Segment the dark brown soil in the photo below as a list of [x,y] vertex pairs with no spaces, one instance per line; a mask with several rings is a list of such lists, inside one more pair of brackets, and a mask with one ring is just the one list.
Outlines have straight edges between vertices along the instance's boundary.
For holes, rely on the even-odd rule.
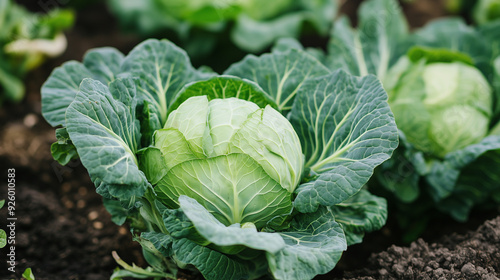
[[[40,87],[53,69],[68,60],[81,60],[85,51],[93,47],[112,46],[126,53],[140,42],[140,38],[120,32],[115,22],[102,6],[91,6],[79,11],[77,25],[67,34],[69,45],[68,50],[59,58],[48,62],[41,68],[29,74],[26,79],[27,95],[21,104],[7,104],[0,108],[0,200],[6,196],[7,169],[15,167],[16,171],[16,272],[9,275],[4,257],[7,253],[6,249],[0,250],[0,279],[18,279],[25,268],[31,267],[37,280],[78,279],[108,279],[116,265],[111,256],[111,251],[116,251],[126,262],[146,266],[140,247],[133,238],[126,226],[116,226],[102,205],[102,198],[97,195],[85,169],[77,160],[62,168],[50,155],[50,144],[55,141],[54,130],[44,120],[40,112]],[[440,221],[423,236],[431,245],[421,240],[408,247],[397,247],[402,245],[395,222],[390,220],[387,226],[380,231],[367,235],[364,243],[350,247],[334,271],[316,279],[329,279],[346,277],[352,279],[442,279],[497,279],[500,268],[500,237],[499,218],[489,221],[475,233],[465,234],[469,230],[473,230],[488,218],[496,217],[499,212],[489,212],[487,216],[477,212],[469,224],[461,224],[448,220]],[[413,27],[420,26],[429,20],[443,15],[442,5],[433,5],[433,0],[420,0],[404,6],[404,10],[411,18]],[[341,10],[352,15],[360,1],[348,0]],[[5,208],[0,211],[0,228],[4,227],[8,215]],[[18,1],[31,3],[31,10],[38,10],[34,1]],[[195,280],[188,275],[183,275],[182,279]],[[387,251],[369,256],[388,248]]]
[[475,231],[462,235],[454,234],[444,237],[437,243],[430,244],[421,239],[414,242],[408,247],[392,246],[383,252],[374,254],[369,258],[367,267],[363,269],[345,273],[345,279],[489,279],[500,279],[500,216],[492,220],[487,221]]

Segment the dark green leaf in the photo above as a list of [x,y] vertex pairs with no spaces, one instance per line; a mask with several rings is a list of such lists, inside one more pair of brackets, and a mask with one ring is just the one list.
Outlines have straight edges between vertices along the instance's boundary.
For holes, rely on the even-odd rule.
[[140,82],[138,89],[138,96],[149,104],[148,109],[150,114],[155,116],[150,118],[161,120],[160,127],[150,127],[155,130],[160,128],[166,120],[168,108],[174,100],[179,90],[187,83],[211,76],[211,74],[204,74],[199,72],[192,66],[187,54],[183,50],[166,40],[161,41],[151,39],[143,42],[134,48],[127,56],[124,60],[122,66],[122,71],[127,73],[134,78],[139,78]]
[[343,71],[337,71],[329,75],[306,81],[299,91],[290,116],[291,121],[301,141],[306,160],[305,167],[311,170],[310,176],[318,176],[312,181],[307,183],[307,187],[300,188],[296,191],[298,195],[294,204],[300,212],[312,212],[320,205],[331,206],[342,202],[360,190],[372,175],[375,167],[389,158],[398,144],[398,134],[392,113],[387,102],[387,94],[378,80],[372,75],[361,78],[352,76]]
[[277,106],[269,95],[260,88],[260,86],[251,81],[231,76],[217,76],[204,81],[195,82],[186,86],[183,90],[180,91],[174,103],[169,107],[169,112],[175,110],[178,106],[189,98],[195,96],[206,95],[209,101],[216,98],[221,98],[221,99],[234,97],[240,99],[247,100],[253,102],[263,109],[267,104],[277,109]]
[[121,68],[120,68],[124,58],[124,54],[113,48],[105,47],[91,50],[85,54],[83,61],[84,66],[93,74],[92,78],[96,79],[106,84],[116,79],[118,74],[121,73]]
[[270,269],[273,275],[276,279],[311,279],[316,275],[326,273],[334,268],[341,256],[343,251],[347,249],[346,239],[343,231],[341,225],[336,222],[333,214],[328,208],[320,207],[319,210],[311,214],[300,214],[292,221],[290,229],[279,233],[284,240],[286,244],[284,248],[276,254],[267,253],[267,257]]
[[209,241],[219,246],[233,246],[242,245],[249,248],[266,251],[272,254],[275,254],[285,246],[282,238],[276,233],[259,232],[254,228],[241,228],[238,224],[229,226],[225,226],[220,222],[195,200],[186,196],[180,196],[179,199],[180,207],[195,227],[198,232]]
[[332,209],[336,221],[341,224],[345,234],[348,246],[359,243],[361,243],[365,233],[371,232],[379,229],[385,225],[387,217],[387,203],[385,199],[371,194],[366,190],[362,189],[362,190],[347,200],[339,204],[335,205]]
[[259,57],[250,55],[240,62],[233,65],[226,70],[224,74],[236,76],[256,82],[264,91],[268,93],[277,105],[279,110],[283,113],[287,112],[291,109],[295,97],[297,93],[307,79],[329,74],[329,70],[313,57],[302,51],[295,49],[291,49],[285,53],[278,52],[269,54],[265,54]]
[[149,184],[144,175],[139,169],[135,154],[140,140],[139,123],[135,118],[136,94],[135,83],[131,80],[116,80],[111,84],[109,89],[99,81],[85,78],[82,83],[79,92],[69,107],[66,114],[67,120],[67,130],[80,156],[81,162],[87,169],[92,180],[101,194],[117,198],[131,207],[135,202],[135,198],[142,195]]
[[343,69],[354,75],[363,76],[370,74],[376,75],[379,79],[384,80],[389,67],[406,51],[406,45],[401,43],[406,39],[408,32],[408,25],[397,0],[371,0],[363,3],[360,8],[358,16],[359,20],[358,29],[353,29],[347,17],[342,17],[335,23],[331,38],[328,47],[328,51],[329,55],[327,64],[331,70]]

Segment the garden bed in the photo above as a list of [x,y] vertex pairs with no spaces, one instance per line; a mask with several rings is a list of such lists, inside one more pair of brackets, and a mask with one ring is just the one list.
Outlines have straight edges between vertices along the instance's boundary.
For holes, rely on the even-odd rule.
[[[16,229],[16,273],[8,275],[12,278],[19,278],[24,268],[31,267],[37,279],[108,279],[117,264],[110,255],[113,250],[126,262],[146,266],[140,245],[133,241],[127,226],[118,226],[111,222],[110,216],[104,208],[101,196],[97,195],[85,169],[77,160],[62,168],[50,155],[50,146],[55,140],[54,129],[44,121],[40,111],[40,87],[55,67],[69,60],[81,60],[85,51],[93,47],[112,46],[127,54],[141,39],[121,32],[103,8],[96,14],[92,8],[79,12],[77,26],[68,33],[69,48],[61,57],[50,61],[40,68],[30,73],[26,79],[27,95],[22,103],[0,107],[0,169],[4,172],[10,168],[16,168],[16,215],[18,222]],[[363,243],[350,247],[332,273],[315,278],[322,279],[342,278],[347,279],[448,279],[455,278],[478,279],[498,279],[500,271],[500,221],[498,209],[485,212],[473,212],[468,223],[459,223],[449,219],[435,221],[419,240],[410,245],[402,243],[396,222],[390,218],[387,225],[379,231],[367,235]],[[430,19],[444,15],[436,1],[419,1],[417,6],[404,6],[413,27],[421,26]],[[358,0],[343,7],[345,13],[354,13]],[[200,276],[185,274],[185,279],[198,279]],[[0,219],[5,222],[7,213],[2,209]],[[0,271],[7,271],[6,264],[2,262]],[[4,196],[5,187],[1,188],[0,197]]]

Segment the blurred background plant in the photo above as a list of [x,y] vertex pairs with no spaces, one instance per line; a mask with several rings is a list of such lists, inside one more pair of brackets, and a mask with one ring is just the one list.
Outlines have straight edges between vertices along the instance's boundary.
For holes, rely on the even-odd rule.
[[461,14],[470,19],[475,23],[481,25],[495,20],[500,18],[500,0],[447,0],[446,6],[448,10],[452,13],[457,14]]
[[210,64],[210,58],[215,59],[223,64],[230,64],[249,52],[256,53],[266,50],[280,38],[285,37],[315,36],[326,37],[337,12],[338,1],[334,0],[234,0],[145,0],[141,1],[125,0],[108,0],[108,4],[111,11],[117,18],[125,30],[141,34],[144,38],[149,37],[167,38],[183,48],[195,62],[201,59],[203,64]]
[[62,32],[72,27],[74,20],[74,14],[71,10],[63,9],[58,9],[52,10],[46,14],[35,14],[28,11],[23,7],[10,0],[0,0],[0,105],[5,101],[18,102],[24,97],[25,90],[23,80],[24,77],[27,72],[41,65],[47,58],[57,56],[64,52],[67,45],[66,38]]

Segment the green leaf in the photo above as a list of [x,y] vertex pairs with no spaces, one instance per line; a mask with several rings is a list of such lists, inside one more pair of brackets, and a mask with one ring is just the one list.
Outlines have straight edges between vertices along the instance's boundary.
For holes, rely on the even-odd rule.
[[[287,1],[293,4],[283,7],[277,9],[270,8],[269,5],[275,4],[279,1],[275,1],[271,4],[265,1],[255,2],[254,0],[255,12],[249,14],[248,8],[244,10],[245,14],[240,15],[236,20],[235,26],[231,31],[231,37],[237,46],[244,50],[252,52],[258,52],[272,44],[279,38],[290,37],[298,37],[301,33],[305,25],[314,27],[315,31],[321,35],[325,35],[328,31],[331,25],[331,21],[335,16],[337,9],[337,5],[336,1],[326,0],[313,1],[303,0],[298,1]],[[263,13],[268,14],[276,13],[279,15],[264,19]],[[266,5],[266,11],[261,10],[263,5]]]
[[35,277],[33,273],[32,274],[32,269],[30,268],[28,268],[23,272],[22,277],[27,280],[35,280]]
[[85,54],[83,61],[84,66],[93,74],[91,78],[98,80],[105,84],[109,83],[116,79],[118,74],[121,73],[121,65],[125,56],[119,51],[114,48],[106,47],[91,50]]
[[0,209],[2,209],[5,204],[5,199],[1,199],[3,200],[0,200]]
[[468,65],[472,65],[474,64],[471,58],[466,54],[459,52],[441,48],[432,48],[416,46],[411,48],[408,52],[408,57],[413,63],[417,62],[423,58],[427,64],[443,62],[444,63],[461,62]]
[[500,56],[500,20],[496,20],[491,22],[487,24],[482,25],[477,28],[478,32],[479,32],[483,42],[486,46],[491,52],[493,58]]
[[234,64],[225,71],[224,74],[236,76],[253,81],[262,87],[264,91],[268,93],[277,105],[279,110],[283,113],[288,112],[292,107],[293,101],[297,93],[307,79],[317,77],[328,74],[330,71],[312,56],[303,51],[295,49],[292,49],[284,53],[278,52],[263,55],[259,57],[248,55],[245,59],[238,63]]
[[151,147],[147,147],[137,152],[137,156],[139,161],[139,168],[145,175],[148,180],[152,185],[157,185],[158,181],[166,175],[168,171],[168,167],[165,165],[164,160],[165,160],[159,148]]
[[113,80],[120,73],[119,68],[124,55],[112,48],[96,48],[86,53],[82,63],[74,61],[67,62],[53,71],[47,80],[43,85],[41,90],[42,100],[42,113],[45,119],[54,127],[61,125],[65,126],[65,114],[68,107],[74,99],[79,90],[80,84],[84,78],[91,78],[99,80],[106,85]]
[[292,38],[281,38],[276,41],[272,48],[272,52],[275,53],[279,52],[284,53],[292,49],[303,50],[304,50],[304,48],[300,42],[296,39]]
[[67,120],[67,131],[80,156],[81,162],[86,168],[99,193],[117,198],[130,207],[135,202],[135,198],[143,195],[148,183],[144,175],[138,168],[138,164],[135,155],[140,140],[139,123],[135,118],[136,96],[135,83],[129,79],[118,79],[111,83],[109,89],[99,81],[88,79],[83,79],[79,92],[69,107],[66,114]]
[[405,52],[406,45],[402,43],[408,35],[408,25],[399,5],[397,1],[393,0],[372,0],[363,2],[359,10],[358,15],[359,21],[357,29],[353,29],[347,17],[342,17],[335,23],[328,46],[328,55],[327,64],[330,69],[343,69],[354,75],[363,76],[370,74],[376,75],[379,79],[384,80],[389,68],[401,54]]
[[310,279],[319,274],[323,274],[328,272],[334,268],[341,256],[343,251],[347,249],[346,239],[343,231],[341,225],[336,222],[332,211],[322,206],[317,212],[310,214],[300,214],[292,221],[290,229],[279,233],[286,243],[286,247],[276,254],[266,253],[271,272],[276,279]]
[[302,212],[308,212],[315,211],[319,205],[331,206],[342,202],[360,190],[372,175],[375,167],[389,158],[398,144],[398,134],[393,115],[387,103],[387,94],[378,80],[372,75],[361,78],[352,76],[343,71],[338,71],[326,76],[307,80],[299,91],[290,116],[291,122],[301,140],[302,148],[306,161],[305,167],[312,171],[309,175],[313,180],[297,190],[298,194],[294,202],[295,207]]
[[71,10],[55,8],[47,12],[47,14],[43,15],[40,19],[38,37],[53,38],[59,33],[67,29],[69,29],[74,25],[75,17],[75,12]]
[[137,241],[141,245],[142,249],[142,253],[144,258],[149,265],[156,271],[169,271],[168,261],[160,250],[157,249],[156,246],[159,246],[162,251],[166,251],[167,248],[163,248],[162,245],[168,246],[168,243],[163,243],[168,241],[162,238],[162,241],[156,240],[154,241],[158,242],[162,242],[161,243],[153,244],[151,241],[140,236],[141,237],[135,237],[133,241]]
[[231,38],[239,48],[251,52],[257,52],[272,44],[277,38],[284,37],[298,37],[303,17],[299,12],[294,14],[288,14],[272,20],[266,21],[261,21],[253,19],[251,17],[244,15],[239,16],[234,27],[231,32]]
[[488,41],[484,40],[484,36],[482,35],[472,27],[467,25],[461,18],[446,18],[433,21],[414,33],[411,40],[413,45],[418,45],[433,48],[440,48],[452,51],[464,53],[471,57],[476,67],[479,68],[489,80],[491,73],[492,50]]
[[60,125],[66,126],[65,114],[68,107],[73,101],[79,90],[79,86],[83,79],[92,77],[92,75],[88,69],[80,63],[75,61],[70,61],[55,69],[47,80],[43,85],[41,89],[42,101],[42,113],[44,117],[53,127]]
[[54,159],[62,165],[68,164],[71,160],[78,159],[78,155],[77,151],[70,138],[66,128],[60,128],[56,130],[56,135],[57,141],[51,145],[51,153]]
[[494,61],[493,65],[494,67],[494,76],[492,84],[494,92],[494,109],[493,114],[497,117],[493,119],[499,121],[500,117],[500,56],[498,56]]
[[277,106],[268,94],[261,89],[259,85],[251,81],[231,76],[217,76],[204,81],[195,82],[187,85],[181,90],[176,98],[174,103],[169,107],[169,113],[178,108],[180,104],[181,104],[189,98],[195,96],[206,95],[209,101],[216,98],[229,98],[233,97],[253,102],[263,109],[267,104],[277,109]]
[[161,128],[167,119],[167,111],[181,88],[187,83],[211,76],[211,74],[204,74],[196,70],[191,64],[187,54],[183,50],[166,40],[158,41],[160,40],[149,39],[136,46],[127,56],[123,62],[122,67],[122,72],[127,72],[133,77],[139,78],[140,84],[138,87],[138,96],[150,104],[148,108],[150,114],[155,115],[155,119],[162,121],[155,126],[150,128],[154,130]]
[[371,194],[366,190],[362,189],[362,190],[347,200],[332,207],[332,210],[336,221],[341,224],[345,234],[348,246],[359,243],[361,243],[365,233],[381,229],[385,224],[387,219],[387,203],[385,199]]
[[180,239],[187,238],[191,241],[197,244],[202,246],[206,246],[210,244],[204,237],[200,235],[196,229],[193,224],[180,208],[176,209],[167,209],[167,208],[162,211],[162,218],[166,229],[170,235],[175,239]]
[[7,236],[6,232],[2,229],[0,229],[0,248],[4,248],[6,246],[7,242]]
[[254,228],[241,228],[239,224],[228,226],[222,224],[201,205],[195,200],[186,196],[180,196],[179,201],[180,207],[199,233],[209,241],[219,246],[233,246],[242,245],[249,248],[266,251],[272,254],[275,254],[285,246],[282,238],[276,233],[259,232]]
[[[196,267],[203,275],[208,280],[233,279],[249,279],[249,276],[255,274],[255,268],[250,261],[243,261],[235,257],[229,256],[204,246],[200,246],[187,239],[174,240],[173,246],[174,256],[178,264],[190,264]],[[255,279],[259,277],[251,277]]]
[[415,149],[406,139],[406,137],[403,132],[399,130],[399,146],[394,152],[390,159],[381,164],[376,170],[375,173],[376,178],[386,189],[392,193],[399,199],[405,203],[409,203],[414,201],[420,196],[420,176],[424,176],[428,172],[424,157],[422,152]]
[[462,222],[467,221],[470,212],[473,207],[479,205],[486,205],[491,202],[495,195],[500,189],[500,176],[498,170],[500,166],[500,149],[495,149],[486,152],[462,169],[454,187],[450,195],[437,203],[437,208],[443,212],[448,213],[455,219]]
[[[5,100],[3,99],[13,102],[18,102],[24,97],[25,91],[24,85],[21,79],[9,73],[8,69],[3,69],[3,67],[0,67],[0,104]],[[0,55],[0,60],[1,64],[6,63]]]
[[231,152],[240,152],[250,156],[262,166],[268,175],[277,182],[283,188],[292,193],[301,181],[304,165],[304,158],[302,152],[300,140],[294,129],[288,120],[277,111],[267,106],[266,108],[248,116],[244,124],[231,138]]
[[162,253],[162,255],[166,257],[170,257],[172,253],[172,249],[171,248],[173,243],[173,239],[170,235],[159,232],[156,232],[152,231],[150,232],[142,232],[141,234],[141,238],[143,238],[151,242],[158,251]]
[[300,4],[305,11],[303,14],[307,21],[309,21],[317,30],[320,35],[325,36],[330,29],[331,31],[332,23],[332,19],[336,17],[339,6],[340,5],[338,1],[324,0],[313,0],[315,1],[307,0],[299,0]]
[[453,191],[463,168],[470,164],[483,154],[489,151],[500,149],[500,136],[493,135],[485,138],[479,143],[467,146],[463,149],[447,154],[443,161],[435,161],[431,167],[429,173],[426,177],[426,181],[430,184],[429,192],[432,198],[437,202],[449,196]]
[[118,200],[103,198],[103,202],[104,206],[106,209],[111,215],[111,220],[116,224],[120,226],[124,224],[127,218],[129,213],[128,213],[127,209],[124,208]]

